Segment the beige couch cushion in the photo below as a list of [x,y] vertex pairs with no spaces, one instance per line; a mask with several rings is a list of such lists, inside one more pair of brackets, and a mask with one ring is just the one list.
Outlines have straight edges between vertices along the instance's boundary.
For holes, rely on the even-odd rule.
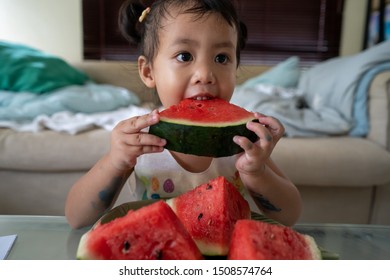
[[282,168],[292,181],[298,185],[321,186],[359,187],[381,185],[390,182],[390,154],[385,152],[379,145],[364,138],[342,137],[329,137],[327,138],[282,138],[276,147],[272,156],[276,163]]
[[38,133],[24,132],[17,132],[10,129],[0,129],[0,169],[12,170],[41,171],[64,171],[87,170],[105,153],[109,150],[110,133],[102,129],[98,129],[89,131],[75,135],[71,135],[47,130]]
[[122,61],[100,61],[88,60],[81,63],[75,64],[74,66],[81,70],[85,72],[91,77],[93,81],[100,83],[105,83],[126,88],[132,91],[138,95],[141,100],[149,102],[155,100],[154,92],[146,87],[141,80],[138,73],[138,68],[136,63]]

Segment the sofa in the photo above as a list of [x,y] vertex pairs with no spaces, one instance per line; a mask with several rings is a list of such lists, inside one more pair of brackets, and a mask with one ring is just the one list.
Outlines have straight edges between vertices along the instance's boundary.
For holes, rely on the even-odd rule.
[[[299,223],[306,223],[390,224],[390,71],[384,71],[375,76],[370,84],[368,96],[368,108],[370,129],[366,137],[355,137],[345,135],[318,137],[283,137],[276,147],[272,156],[274,160],[298,187],[303,201],[303,210]],[[27,132],[15,131],[9,128],[0,128],[0,214],[17,215],[64,215],[64,206],[67,194],[73,183],[85,173],[109,149],[110,131],[97,127],[74,135],[48,130],[37,132]],[[92,61],[84,61],[73,65],[83,71],[96,82],[110,84],[130,89],[138,95],[142,102],[152,102],[154,98],[152,92],[144,87],[138,76],[136,65],[132,62]],[[242,65],[239,70],[238,84],[269,70],[270,66]],[[124,194],[120,195],[117,204],[125,202]]]

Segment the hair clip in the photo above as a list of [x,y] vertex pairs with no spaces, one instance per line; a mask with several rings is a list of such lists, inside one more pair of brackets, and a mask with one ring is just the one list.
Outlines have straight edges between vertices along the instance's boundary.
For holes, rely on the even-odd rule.
[[151,7],[147,7],[142,13],[140,17],[139,16],[139,21],[141,24],[149,13],[151,9],[149,8]]

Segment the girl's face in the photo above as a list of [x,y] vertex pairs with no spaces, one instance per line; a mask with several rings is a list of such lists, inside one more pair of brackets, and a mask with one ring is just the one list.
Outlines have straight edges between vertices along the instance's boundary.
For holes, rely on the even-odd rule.
[[167,108],[178,103],[185,98],[203,99],[218,97],[230,101],[236,82],[237,60],[236,56],[237,38],[237,31],[220,16],[212,13],[199,18],[191,14],[172,11],[172,15],[163,20],[159,33],[159,47],[153,63],[148,63],[143,56],[139,61],[141,77],[147,86],[156,88],[163,106]]

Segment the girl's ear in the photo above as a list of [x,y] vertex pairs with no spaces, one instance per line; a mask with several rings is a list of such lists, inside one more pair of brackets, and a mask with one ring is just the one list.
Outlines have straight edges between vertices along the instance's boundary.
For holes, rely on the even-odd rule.
[[138,59],[138,68],[140,77],[146,86],[150,88],[154,88],[155,87],[155,83],[152,71],[151,65],[145,56],[140,56]]

